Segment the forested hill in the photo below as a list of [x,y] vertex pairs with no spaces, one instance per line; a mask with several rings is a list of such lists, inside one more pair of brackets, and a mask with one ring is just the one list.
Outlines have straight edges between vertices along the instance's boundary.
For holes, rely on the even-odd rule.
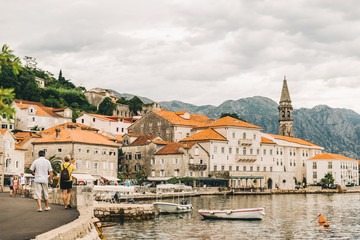
[[[294,136],[300,138],[313,142],[324,147],[324,151],[328,152],[341,154],[353,158],[359,159],[360,153],[360,115],[353,111],[348,109],[343,109],[331,108],[327,106],[321,105],[310,109],[305,108],[295,109],[293,113],[294,123]],[[235,100],[228,100],[218,106],[207,105],[203,106],[198,106],[177,101],[160,102],[160,105],[167,110],[174,111],[186,110],[194,114],[203,114],[209,117],[216,119],[220,117],[221,113],[236,113],[242,119],[248,122],[259,126],[263,128],[263,132],[278,134],[278,104],[274,101],[268,98],[260,96]]]
[[[73,111],[73,120],[77,117],[79,112],[96,112],[96,106],[90,105],[84,94],[85,88],[81,87],[77,87],[69,80],[64,77],[61,70],[60,70],[57,78],[51,73],[42,69],[38,68],[35,59],[29,57],[25,57],[23,66],[18,75],[15,74],[10,66],[1,65],[2,70],[0,74],[0,87],[14,89],[15,99],[40,102],[46,106],[55,108],[70,107]],[[39,87],[35,80],[36,77],[44,79],[45,81],[46,88]]]

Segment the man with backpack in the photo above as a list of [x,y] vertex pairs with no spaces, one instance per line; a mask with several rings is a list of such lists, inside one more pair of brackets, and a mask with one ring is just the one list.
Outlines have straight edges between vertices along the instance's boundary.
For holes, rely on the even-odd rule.
[[67,154],[64,158],[64,162],[61,166],[60,178],[59,179],[60,183],[60,187],[62,190],[62,197],[64,202],[65,208],[66,209],[70,209],[71,207],[70,202],[71,198],[72,182],[72,177],[71,175],[73,170],[76,170],[75,161],[75,160],[68,155]]

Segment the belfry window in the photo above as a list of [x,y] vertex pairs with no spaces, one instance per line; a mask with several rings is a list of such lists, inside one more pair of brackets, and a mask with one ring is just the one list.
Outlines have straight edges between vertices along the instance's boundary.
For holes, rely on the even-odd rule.
[[287,117],[290,118],[290,111],[287,112]]
[[284,119],[285,115],[285,111],[282,111],[282,116]]

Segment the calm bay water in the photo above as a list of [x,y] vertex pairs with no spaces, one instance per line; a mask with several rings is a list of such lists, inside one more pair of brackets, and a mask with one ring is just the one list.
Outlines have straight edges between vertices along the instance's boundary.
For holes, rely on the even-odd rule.
[[[144,221],[136,221],[120,223],[113,227],[104,228],[104,234],[107,239],[360,239],[360,193],[355,193],[351,194],[319,194],[297,195],[276,195],[254,196],[207,196],[188,199],[193,204],[194,209],[193,213],[177,215],[161,215],[152,220]],[[260,207],[265,206],[266,215],[262,221],[222,220],[204,220],[197,212],[198,209],[206,208],[219,209],[230,209]],[[331,226],[326,229],[318,224],[317,217],[321,212],[328,221]],[[172,202],[172,199],[165,199],[164,201]]]

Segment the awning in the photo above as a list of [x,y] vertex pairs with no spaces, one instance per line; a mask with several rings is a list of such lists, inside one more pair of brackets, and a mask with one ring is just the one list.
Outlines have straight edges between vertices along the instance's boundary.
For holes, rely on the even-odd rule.
[[35,176],[29,173],[24,173],[24,177],[33,177],[34,179]]
[[72,174],[72,177],[76,178],[78,182],[79,181],[94,181],[97,179],[95,178],[91,175],[87,174],[74,174],[76,173]]
[[115,177],[106,176],[102,176],[102,178],[107,180],[110,181],[118,181],[121,180]]
[[262,176],[230,176],[231,179],[264,179],[264,177]]
[[166,181],[170,179],[172,177],[148,177],[148,181]]

